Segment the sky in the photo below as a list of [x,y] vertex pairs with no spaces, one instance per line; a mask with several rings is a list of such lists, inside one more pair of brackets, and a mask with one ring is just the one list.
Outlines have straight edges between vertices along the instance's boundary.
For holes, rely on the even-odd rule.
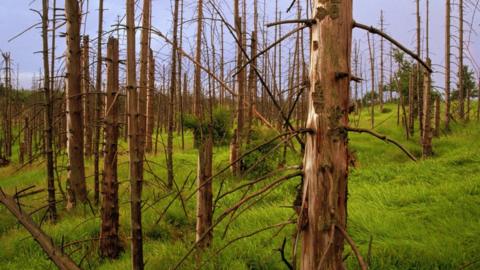
[[[41,0],[0,0],[0,51],[11,53],[14,62],[13,67],[19,70],[18,75],[20,86],[27,88],[31,88],[33,76],[40,74],[42,64],[41,54],[37,53],[41,50],[40,29],[33,28],[10,42],[10,39],[36,23],[40,22],[40,17],[29,9],[41,9]],[[364,24],[378,26],[380,21],[380,11],[384,12],[386,32],[411,49],[415,50],[416,38],[415,3],[411,0],[354,0],[354,20]],[[444,44],[445,8],[443,0],[430,0],[430,54],[435,72],[433,81],[435,85],[442,86],[445,60]],[[171,1],[153,0],[153,15],[152,22],[154,27],[169,35],[171,30]],[[195,17],[196,1],[192,0],[185,0],[185,35],[184,44],[187,51],[192,51],[194,42],[195,22],[190,20]],[[465,51],[467,59],[466,63],[475,68],[477,76],[480,76],[478,68],[480,61],[480,34],[472,31],[467,31],[465,37],[470,41]],[[119,17],[123,17],[125,12],[124,1],[116,0],[104,0],[105,12],[105,30],[111,29]],[[98,0],[84,0],[89,6],[90,12],[86,14],[88,23],[81,29],[85,33],[91,35],[91,39],[96,38],[97,24]],[[170,48],[162,40],[154,38],[152,46],[158,52],[158,56],[161,60],[168,61],[168,52]],[[473,29],[479,29],[480,11],[473,13],[474,7],[466,7],[467,12],[465,18],[467,30],[471,29],[470,23],[474,14]],[[366,34],[363,30],[354,29],[354,38],[359,40],[364,57],[368,56]],[[225,14],[232,14],[231,0],[211,0],[216,2]],[[283,12],[282,18],[291,18],[295,16],[294,12],[284,14],[291,0],[278,0],[279,9]],[[267,23],[273,21],[275,1],[267,1],[265,7],[270,17],[266,19]],[[57,55],[61,55],[65,47],[64,39],[58,39]],[[452,62],[456,62],[457,49],[455,38],[452,42]],[[454,5],[453,10],[452,32],[456,30],[456,9]],[[263,0],[259,0],[259,14],[263,15]],[[250,4],[246,7],[250,17],[253,9]],[[288,44],[282,44],[282,50],[289,52]],[[425,10],[425,0],[421,0],[422,14]],[[422,16],[422,28],[425,28],[424,16]],[[234,44],[227,37],[227,43]],[[226,16],[227,20],[231,21],[231,16]],[[61,7],[63,1],[57,0]],[[376,46],[380,45],[377,37]],[[472,57],[478,64],[473,64]],[[207,7],[210,1],[205,1]],[[301,0],[303,5],[306,0]],[[253,1],[247,0],[247,4]],[[63,28],[58,32],[64,32]],[[15,72],[14,78],[18,77]],[[138,9],[137,15],[141,13]],[[389,45],[385,43],[388,50]]]

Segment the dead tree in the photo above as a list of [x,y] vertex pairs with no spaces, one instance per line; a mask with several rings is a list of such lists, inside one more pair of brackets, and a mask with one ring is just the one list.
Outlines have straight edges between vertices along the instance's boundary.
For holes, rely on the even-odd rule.
[[67,109],[67,131],[69,166],[69,173],[68,178],[69,184],[68,201],[67,208],[71,208],[75,206],[77,200],[84,204],[87,200],[87,196],[84,167],[83,134],[82,108],[81,77],[81,59],[80,36],[80,25],[81,17],[78,0],[65,0],[65,10],[67,34],[66,67],[66,87]]
[[329,2],[328,13],[322,1],[314,1],[313,10],[316,24],[312,25],[311,47],[310,84],[307,127],[313,131],[307,135],[303,165],[304,170],[304,182],[302,207],[299,214],[301,233],[303,238],[302,251],[302,269],[306,270],[319,269],[344,269],[343,264],[344,234],[346,226],[348,163],[348,141],[345,128],[348,124],[350,66],[352,31],[352,1],[348,0]]
[[174,177],[173,164],[173,143],[174,121],[174,117],[175,113],[174,108],[174,103],[177,90],[177,57],[178,55],[176,50],[178,46],[178,21],[179,5],[179,1],[175,1],[174,7],[173,20],[173,44],[171,56],[171,67],[170,86],[168,108],[168,127],[166,159],[167,163],[167,186],[172,189],[173,185]]
[[180,112],[179,123],[179,130],[181,134],[181,145],[183,151],[185,149],[184,126],[184,100],[186,97],[186,91],[184,95],[182,92],[182,77],[183,71],[182,56],[181,52],[183,45],[183,33],[184,11],[184,2],[185,1],[181,0],[180,15],[180,20],[179,24],[180,28],[179,33],[180,37],[179,38],[179,44],[178,48],[181,49],[176,52],[178,55],[178,92],[178,104]]
[[103,0],[99,0],[99,21],[97,39],[97,62],[96,71],[95,102],[94,129],[95,130],[94,135],[93,149],[94,155],[94,201],[97,206],[99,202],[99,182],[100,172],[99,168],[100,156],[100,142],[102,122],[101,121],[102,97],[102,46],[103,24]]
[[[4,82],[5,92],[4,96],[3,117],[3,143],[2,147],[4,147],[4,157],[7,161],[11,157],[12,153],[12,129],[11,106],[12,106],[11,101],[12,94],[11,71],[11,57],[10,53],[3,53],[2,51],[2,56],[4,60],[5,65],[4,72]],[[0,159],[1,157],[1,149],[0,151]]]
[[140,270],[144,269],[143,254],[142,219],[141,212],[142,204],[141,199],[143,179],[143,161],[143,155],[140,155],[139,127],[139,120],[140,118],[138,110],[139,105],[137,92],[136,71],[135,40],[135,0],[126,0],[126,7],[127,35],[127,83],[126,87],[128,104],[128,137],[129,159],[130,194],[131,214],[131,247],[132,269],[136,270]]
[[408,127],[410,136],[414,136],[415,113],[415,107],[414,102],[415,98],[414,87],[414,73],[410,71],[409,78],[409,83],[408,88],[409,92],[408,96],[409,108]]
[[[384,39],[380,37],[380,77],[379,90],[379,94],[380,112],[383,112],[384,95],[383,91],[384,85],[384,56],[383,58],[384,52]],[[381,17],[380,19],[381,23],[380,29],[383,33],[384,31],[384,19],[383,10],[381,10]]]
[[90,72],[89,49],[89,36],[83,36],[82,67],[82,73],[83,71],[82,80],[82,84],[83,110],[84,136],[85,157],[91,157],[92,153],[92,115],[91,111],[92,105],[92,100],[90,92],[91,87],[90,82]]
[[[423,102],[423,125],[422,150],[422,154],[424,158],[431,156],[433,154],[432,145],[432,140],[433,134],[431,124],[431,108],[432,110],[431,101],[431,73],[426,70],[424,72]],[[431,61],[429,57],[429,0],[426,0],[426,27],[425,31],[426,35],[426,49],[427,65],[431,67]]]
[[153,148],[152,138],[155,125],[155,116],[154,118],[155,111],[154,106],[155,106],[154,102],[155,98],[155,60],[151,49],[149,55],[148,72],[149,74],[148,79],[147,102],[147,114],[146,137],[146,142],[145,149],[146,153],[151,153]]
[[458,67],[458,87],[459,97],[458,95],[459,101],[459,116],[460,120],[465,120],[465,106],[464,71],[464,20],[464,7],[463,0],[459,0],[459,28],[458,51],[459,49],[458,56],[459,60]]
[[137,107],[138,115],[137,121],[138,121],[138,152],[139,161],[138,166],[139,176],[143,179],[143,164],[146,141],[146,124],[148,82],[148,67],[150,48],[151,3],[151,0],[144,0],[143,4],[142,25],[140,47],[140,78],[138,92],[138,103]]
[[64,253],[62,249],[54,245],[53,239],[44,233],[39,226],[35,224],[35,223],[28,213],[22,211],[19,205],[18,198],[16,200],[14,197],[7,195],[0,188],[0,201],[15,217],[22,225],[32,236],[36,242],[40,245],[49,258],[59,269],[64,270],[80,270],[76,263]]
[[[196,242],[201,249],[209,247],[213,238],[212,233],[209,229],[212,225],[212,221],[213,215],[212,210],[213,204],[212,185],[210,179],[212,175],[212,143],[211,132],[207,132],[210,134],[204,134],[201,127],[200,134],[200,142],[198,145],[198,161],[197,184],[199,188],[197,196]],[[199,65],[195,65],[194,93],[196,93],[195,100],[195,114],[198,119],[200,119],[200,125],[203,126],[204,122],[202,101],[201,80],[201,69]],[[198,13],[196,40],[196,48],[195,59],[197,63],[201,63],[201,47],[202,45],[201,40],[203,29],[203,0],[198,0]]]
[[434,133],[433,135],[436,137],[439,137],[440,133],[440,124],[441,106],[441,99],[440,94],[437,93],[436,97],[435,95],[435,118],[434,116],[435,122],[434,120],[435,124]]
[[[431,120],[431,94],[430,96],[431,88],[431,75],[426,69],[424,72],[423,102],[423,122],[422,147],[422,154],[424,158],[431,156],[433,154],[432,145],[432,139],[433,133],[432,135]],[[430,60],[431,59],[427,58],[427,63],[430,64]]]
[[[241,155],[241,148],[243,135],[244,123],[244,106],[245,84],[245,72],[242,68],[236,78],[237,102],[237,107],[236,111],[237,117],[237,124],[231,150],[232,151],[231,156],[234,160]],[[236,37],[238,41],[236,51],[237,57],[236,55],[237,67],[239,68],[243,66],[243,60],[242,47],[244,43],[243,39],[242,26],[242,22],[245,18],[240,18],[239,5],[239,0],[234,0],[234,14]],[[238,176],[240,173],[240,167],[239,163],[232,167],[232,171],[234,175]]]
[[450,126],[451,96],[450,92],[451,72],[450,68],[451,66],[451,50],[450,46],[451,40],[451,0],[446,0],[446,15],[445,38],[445,124],[445,130],[449,130]]
[[45,105],[44,115],[45,135],[44,141],[45,143],[45,152],[47,160],[46,164],[47,174],[48,205],[48,219],[53,222],[55,222],[57,218],[54,177],[54,162],[53,139],[53,106],[52,91],[50,81],[49,58],[48,49],[48,11],[49,5],[48,0],[42,0],[42,25],[43,55],[43,61],[44,75],[43,86]]
[[[420,138],[424,137],[423,136],[423,117],[422,88],[421,81],[422,73],[422,69],[419,63],[417,63],[416,67],[416,85],[417,105],[417,109],[419,125]],[[421,57],[421,25],[420,4],[420,0],[416,0],[416,11],[417,27],[416,31],[417,37],[416,36],[417,48],[417,53],[418,57]]]
[[118,100],[119,82],[119,70],[118,41],[113,38],[108,39],[107,58],[107,84],[105,120],[105,143],[104,166],[104,175],[102,183],[102,201],[101,220],[102,222],[100,236],[100,256],[114,259],[118,257],[121,250],[119,235],[119,214],[118,191],[117,161],[118,151],[117,146],[119,135],[119,119],[118,115],[120,104]]
[[375,72],[374,65],[375,67],[374,59],[375,61],[374,51],[374,44],[372,45],[370,41],[370,35],[367,36],[367,37],[369,49],[370,62],[371,80],[371,95],[370,99],[371,113],[371,127],[373,130],[375,123],[374,118],[375,110]]

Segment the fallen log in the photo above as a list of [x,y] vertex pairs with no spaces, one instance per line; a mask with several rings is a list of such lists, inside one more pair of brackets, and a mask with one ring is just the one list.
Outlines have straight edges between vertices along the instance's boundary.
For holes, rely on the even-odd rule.
[[31,235],[34,239],[41,247],[45,252],[49,258],[59,269],[64,270],[79,270],[81,269],[72,259],[62,252],[60,248],[54,245],[52,238],[42,231],[40,227],[36,224],[28,213],[22,211],[14,197],[8,195],[4,193],[2,189],[0,189],[0,203],[4,205],[15,217],[22,225]]

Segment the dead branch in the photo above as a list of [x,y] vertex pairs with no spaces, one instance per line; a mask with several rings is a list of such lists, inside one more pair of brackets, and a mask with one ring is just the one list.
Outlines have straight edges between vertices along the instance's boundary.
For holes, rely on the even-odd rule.
[[256,59],[264,54],[282,42],[289,37],[298,32],[310,26],[311,25],[305,24],[301,26],[294,29],[286,34],[275,41],[270,45],[253,57],[251,58],[241,67],[232,75],[235,76],[254,61]]
[[361,255],[353,240],[343,228],[337,225],[336,226],[336,227],[338,230],[344,237],[347,241],[351,247],[354,253],[357,258],[359,264],[362,270],[367,270],[368,268],[368,267],[365,263],[362,256]]
[[282,245],[283,246],[279,249],[277,250],[280,252],[282,260],[288,268],[288,269],[293,270],[293,268],[289,261],[286,259],[285,252],[286,238],[284,238]]
[[367,129],[351,127],[345,127],[346,130],[350,132],[361,133],[366,133],[371,135],[388,143],[391,143],[395,145],[403,151],[411,160],[416,161],[417,161],[416,157],[407,150],[406,148],[396,141],[387,137],[387,136],[377,133],[374,131]]
[[63,253],[61,249],[55,246],[52,238],[45,234],[35,223],[29,215],[21,211],[13,197],[6,195],[0,188],[0,201],[15,217],[32,236],[45,252],[47,255],[59,269],[66,270],[81,270],[72,259]]
[[239,208],[244,204],[254,198],[264,193],[277,186],[283,182],[292,178],[303,175],[303,172],[297,172],[290,174],[280,178],[270,184],[259,190],[247,196],[238,202],[233,206],[223,212],[215,221],[205,232],[192,246],[187,252],[177,263],[173,268],[174,270],[179,268],[188,257],[196,248],[201,241],[217,226],[220,222],[232,212]]
[[369,26],[362,24],[353,21],[353,27],[365,30],[373,34],[375,34],[379,35],[387,40],[403,51],[409,55],[421,64],[429,73],[433,73],[433,71],[429,65],[425,62],[416,54],[404,46],[399,42],[387,34],[372,26]]
[[286,24],[296,24],[294,23],[300,24],[298,23],[304,24],[308,26],[310,26],[316,23],[316,20],[312,19],[292,19],[294,20],[289,20],[279,21],[267,24],[266,26],[268,27],[272,27],[277,25]]

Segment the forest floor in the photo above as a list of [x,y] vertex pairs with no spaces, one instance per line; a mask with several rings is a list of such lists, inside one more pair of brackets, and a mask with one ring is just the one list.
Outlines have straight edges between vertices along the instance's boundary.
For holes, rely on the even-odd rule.
[[[480,269],[480,125],[473,120],[468,124],[453,124],[451,132],[434,139],[435,156],[427,160],[411,161],[396,147],[365,134],[350,134],[350,146],[356,157],[356,167],[350,169],[348,207],[348,231],[373,269]],[[186,212],[178,198],[165,213],[164,208],[175,198],[175,192],[154,205],[154,199],[167,194],[159,182],[167,177],[162,147],[156,156],[148,156],[147,170],[155,173],[145,173],[143,224],[145,237],[144,250],[147,269],[171,269],[192,245],[195,237],[195,196],[185,201],[195,188],[194,182],[197,156],[192,144],[192,136],[187,135],[185,151],[180,150],[180,138],[175,137],[174,167],[177,186],[181,188],[187,180],[183,194]],[[291,207],[300,179],[296,178],[285,182],[256,203],[236,213],[242,213],[230,224],[227,235],[223,236],[229,217],[215,229],[213,247],[202,256],[206,269],[287,269],[278,251],[285,237],[288,241],[284,252],[290,257],[295,225],[289,225],[279,232],[280,226],[266,230],[252,237],[233,242],[222,250],[231,240],[286,221],[295,216]],[[121,236],[126,252],[116,261],[99,260],[96,247],[100,226],[97,208],[93,215],[89,206],[81,207],[72,212],[63,211],[64,203],[59,203],[59,220],[57,224],[43,223],[42,227],[59,246],[64,240],[66,250],[85,269],[106,269],[117,270],[130,269],[129,239],[129,193],[127,155],[121,154],[119,162]],[[0,269],[54,269],[53,265],[30,236],[4,208],[0,206]],[[33,185],[45,187],[45,164],[40,161],[26,167],[16,164],[0,169],[0,187],[10,194],[21,188]],[[376,131],[399,141],[418,157],[421,152],[418,135],[407,141],[401,128],[397,124],[395,105],[387,105],[387,112],[375,114]],[[214,181],[214,193],[218,192],[221,181],[225,180],[224,191],[246,183],[256,177],[233,178],[228,173]],[[214,149],[214,167],[217,171],[228,164],[228,147],[222,146]],[[219,201],[215,213],[215,217],[239,200],[245,193],[236,192]],[[45,205],[46,194],[42,193],[22,200],[25,209],[31,211]],[[358,269],[355,258],[346,247],[348,269]],[[299,165],[303,157],[290,153],[287,161],[287,165]],[[90,191],[93,186],[93,164],[88,160],[87,173]],[[190,256],[180,269],[195,269],[195,256]],[[366,110],[361,117],[360,126],[369,128],[370,118]],[[249,191],[253,192],[272,182],[272,178]],[[41,219],[44,211],[40,211],[33,216],[38,223]],[[125,152],[127,146],[123,143],[120,151]],[[62,184],[66,174],[62,173]]]

